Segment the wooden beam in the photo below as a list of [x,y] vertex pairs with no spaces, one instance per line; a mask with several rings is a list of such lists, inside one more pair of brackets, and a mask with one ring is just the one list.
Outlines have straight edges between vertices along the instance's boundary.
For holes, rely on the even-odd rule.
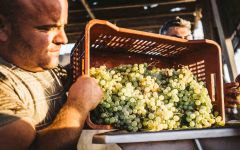
[[190,15],[194,15],[194,12],[183,12],[185,13],[180,12],[178,13],[172,13],[164,14],[156,15],[152,15],[136,17],[127,18],[123,18],[111,19],[115,21],[115,22],[118,21],[123,21],[123,20],[125,21],[130,20],[134,20],[147,19],[151,19],[165,17],[180,16]]
[[[176,4],[175,5],[179,4],[184,3],[196,2],[196,0],[177,0],[175,1],[164,2],[152,3],[137,4],[129,5],[114,6],[106,7],[101,7],[91,8],[91,11],[106,10],[119,9],[134,8],[139,7],[143,7],[147,5],[147,6],[156,5],[161,6],[168,5],[172,5]],[[69,14],[70,13],[82,12],[86,10],[84,10],[78,9],[80,10],[69,10]],[[88,3],[87,5],[89,6]]]
[[216,0],[211,0],[211,3],[214,17],[215,23],[217,27],[219,37],[222,49],[223,49],[223,55],[226,61],[227,66],[229,71],[230,80],[233,82],[237,75],[237,71],[234,56],[234,50],[232,44],[231,38],[226,38],[223,31],[223,27],[222,26],[220,17],[219,12],[217,5]]

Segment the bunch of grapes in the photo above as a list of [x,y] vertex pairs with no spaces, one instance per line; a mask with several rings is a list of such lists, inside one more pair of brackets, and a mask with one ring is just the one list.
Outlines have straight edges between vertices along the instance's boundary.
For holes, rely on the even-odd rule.
[[150,69],[147,64],[135,64],[133,65],[123,65],[113,68],[108,68],[105,66],[90,69],[90,75],[96,79],[104,92],[104,96],[103,99],[96,109],[91,112],[91,118],[94,123],[99,124],[109,124],[119,129],[126,129],[129,131],[135,131],[144,130],[157,131],[167,129],[169,130],[185,128],[203,128],[210,127],[214,125],[223,127],[224,123],[216,111],[213,114],[211,100],[205,87],[203,82],[198,82],[195,78],[190,70],[186,67],[179,69],[160,69],[154,67]]

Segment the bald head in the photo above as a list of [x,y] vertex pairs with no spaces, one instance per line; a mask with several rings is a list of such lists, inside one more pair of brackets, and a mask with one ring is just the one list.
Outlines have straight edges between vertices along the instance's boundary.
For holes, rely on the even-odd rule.
[[59,19],[61,14],[61,10],[63,9],[67,9],[67,0],[37,0],[39,1],[33,0],[0,0],[0,14],[1,14],[11,20],[22,19],[28,19],[35,18],[35,19],[40,16],[42,16],[49,17],[55,21]]

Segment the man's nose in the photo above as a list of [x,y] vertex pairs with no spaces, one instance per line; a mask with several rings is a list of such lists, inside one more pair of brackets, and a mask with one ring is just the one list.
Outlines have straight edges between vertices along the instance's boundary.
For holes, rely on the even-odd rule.
[[68,38],[67,37],[64,29],[61,29],[56,36],[54,40],[54,43],[59,45],[62,44],[67,44],[68,42]]

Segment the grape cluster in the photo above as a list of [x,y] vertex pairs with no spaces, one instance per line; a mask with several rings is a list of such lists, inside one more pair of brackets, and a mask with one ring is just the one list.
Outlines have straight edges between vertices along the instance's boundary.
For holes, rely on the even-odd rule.
[[150,67],[146,64],[135,64],[133,65],[123,65],[113,68],[107,68],[105,65],[98,68],[91,67],[90,71],[90,75],[96,79],[104,92],[104,96],[103,99],[96,109],[91,112],[91,118],[94,123],[99,124],[109,124],[119,129],[125,129],[136,132],[140,130],[157,131],[165,129],[169,130],[187,128],[203,128],[210,127],[214,125],[223,127],[224,123],[218,113],[212,111],[213,107],[207,90],[203,82],[198,82],[195,78],[190,70],[186,67],[179,69],[161,69],[153,67]]

